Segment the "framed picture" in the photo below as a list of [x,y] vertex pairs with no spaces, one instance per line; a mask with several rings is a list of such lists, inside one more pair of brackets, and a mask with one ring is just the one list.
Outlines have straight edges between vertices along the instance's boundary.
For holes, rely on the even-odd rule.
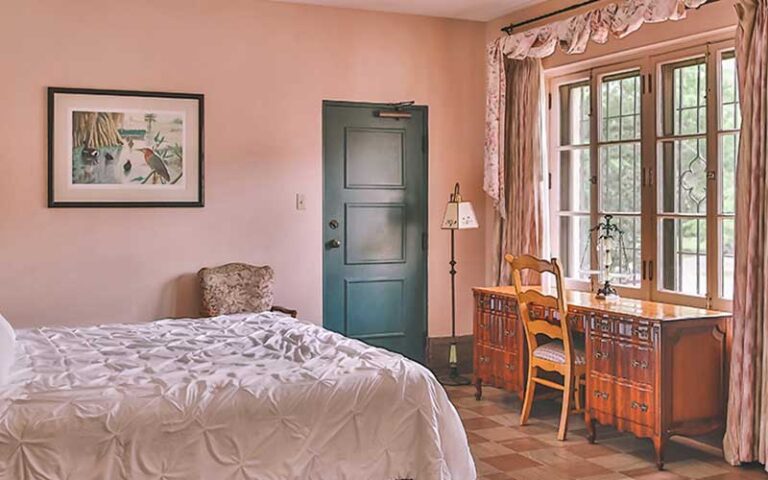
[[199,94],[60,88],[50,87],[48,91],[48,207],[200,207],[204,206],[203,130],[204,96]]

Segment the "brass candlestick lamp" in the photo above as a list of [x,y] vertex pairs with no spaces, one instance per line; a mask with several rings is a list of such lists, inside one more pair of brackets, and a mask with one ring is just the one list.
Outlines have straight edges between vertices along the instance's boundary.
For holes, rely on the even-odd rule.
[[627,256],[624,244],[624,236],[625,232],[614,222],[612,215],[605,215],[602,222],[600,222],[590,229],[589,234],[590,239],[587,244],[591,243],[592,235],[596,236],[596,247],[600,269],[598,272],[602,278],[603,283],[596,293],[596,298],[603,299],[617,299],[619,296],[617,289],[611,284],[611,277],[616,275],[611,272],[614,260],[614,252],[618,250],[623,261],[627,262]]

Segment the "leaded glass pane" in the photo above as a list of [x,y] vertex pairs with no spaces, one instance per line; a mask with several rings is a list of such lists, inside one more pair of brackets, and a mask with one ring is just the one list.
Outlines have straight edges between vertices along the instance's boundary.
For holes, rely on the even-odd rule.
[[736,185],[735,181],[737,152],[738,148],[738,133],[721,135],[719,148],[721,173],[720,178],[721,185],[720,212],[723,214],[735,214],[735,193]]
[[706,138],[688,138],[679,140],[661,142],[660,149],[660,173],[661,201],[659,207],[660,211],[667,213],[683,213],[706,214],[707,182]]
[[616,285],[631,286],[639,286],[641,279],[640,273],[641,257],[641,219],[639,215],[628,215],[626,216],[614,217],[613,220],[618,226],[622,232],[619,238],[619,248],[614,248],[611,252],[611,283]]
[[590,217],[586,215],[560,216],[560,237],[559,258],[564,269],[565,276],[570,278],[587,280],[589,276],[591,252],[589,248],[591,244],[590,239]]
[[641,97],[639,73],[633,72],[604,78],[601,87],[601,141],[613,141],[636,140],[640,138],[640,107]]
[[615,144],[600,147],[600,203],[602,212],[640,212],[641,190],[641,151],[639,142]]
[[560,86],[560,93],[561,110],[560,119],[560,146],[581,145],[588,145],[590,141],[590,89],[587,83]]
[[662,114],[663,136],[669,136],[702,134],[706,133],[706,91],[707,85],[705,60],[701,58],[673,64],[667,64],[662,67],[662,94],[663,110]]
[[721,284],[721,294],[722,298],[729,299],[733,298],[734,269],[735,265],[734,256],[734,218],[724,218],[720,220],[720,252],[721,262],[720,266]]
[[661,259],[661,284],[664,289],[691,295],[701,296],[706,294],[707,289],[706,274],[706,219],[672,218],[660,219]]
[[736,62],[732,52],[725,52],[721,60],[720,97],[720,128],[723,130],[734,130],[740,127],[741,120]]
[[590,197],[591,193],[590,172],[590,153],[588,148],[578,148],[580,149],[563,150],[560,154],[560,211],[567,211],[588,213],[590,209]]

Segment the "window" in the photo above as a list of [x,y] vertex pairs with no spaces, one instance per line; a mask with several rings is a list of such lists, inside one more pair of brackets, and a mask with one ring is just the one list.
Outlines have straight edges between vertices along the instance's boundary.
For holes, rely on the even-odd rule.
[[659,132],[657,139],[659,183],[657,224],[660,246],[659,253],[660,287],[666,291],[702,296],[707,293],[707,237],[706,233],[707,181],[707,75],[706,63],[703,56],[689,60],[661,65]]
[[590,178],[590,93],[589,82],[561,86],[560,91],[560,108],[562,112],[560,130],[559,168],[560,176],[559,227],[561,242],[560,258],[567,277],[585,280],[589,278],[590,258],[588,249],[589,231],[591,223],[590,214],[591,189]]
[[601,105],[599,111],[600,136],[598,141],[599,161],[599,188],[598,217],[612,215],[615,223],[625,234],[620,238],[624,248],[611,250],[611,281],[617,285],[640,286],[641,240],[641,192],[640,188],[641,156],[641,100],[640,71],[634,70],[629,72],[603,77],[600,82]]
[[736,175],[736,163],[741,119],[738,98],[739,94],[735,58],[732,50],[721,54],[719,69],[718,142],[718,180],[718,221],[719,251],[718,257],[719,281],[718,286],[721,298],[731,300],[733,296],[734,254],[734,226]]
[[572,288],[588,287],[599,269],[591,228],[610,214],[623,233],[621,248],[613,248],[609,265],[611,280],[623,296],[727,308],[732,297],[734,264],[735,170],[740,120],[736,67],[732,44],[721,42],[671,53],[664,53],[551,80],[550,107],[554,137],[550,168],[552,174],[551,205],[556,207],[552,217],[553,249],[558,254]]

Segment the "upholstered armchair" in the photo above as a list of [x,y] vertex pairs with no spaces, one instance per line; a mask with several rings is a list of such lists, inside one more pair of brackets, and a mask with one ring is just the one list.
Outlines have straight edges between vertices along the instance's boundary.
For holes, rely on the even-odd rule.
[[201,290],[201,315],[208,317],[240,313],[256,313],[266,311],[278,311],[296,317],[297,311],[273,305],[273,293],[274,271],[270,266],[256,266],[240,263],[232,263],[221,266],[201,269],[198,273]]

